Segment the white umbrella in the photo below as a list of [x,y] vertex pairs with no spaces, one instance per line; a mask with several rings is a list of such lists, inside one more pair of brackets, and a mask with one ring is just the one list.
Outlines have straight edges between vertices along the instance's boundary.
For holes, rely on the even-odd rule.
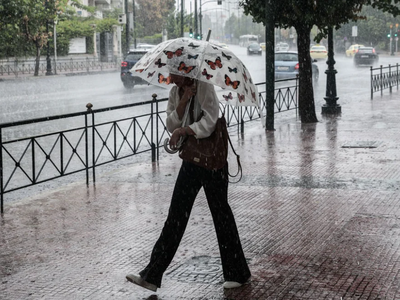
[[176,74],[210,83],[221,88],[216,93],[221,96],[220,101],[236,106],[258,106],[259,100],[257,88],[253,82],[249,72],[241,60],[230,50],[209,42],[187,38],[179,38],[163,42],[158,45],[145,54],[134,66],[131,70],[132,73],[155,85],[166,87],[171,83],[170,74]]

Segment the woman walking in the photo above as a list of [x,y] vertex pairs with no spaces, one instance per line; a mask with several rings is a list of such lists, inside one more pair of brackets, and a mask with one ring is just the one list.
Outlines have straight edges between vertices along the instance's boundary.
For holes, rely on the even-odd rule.
[[[250,278],[251,274],[244,255],[233,213],[228,203],[228,164],[217,170],[209,170],[183,160],[175,185],[168,215],[160,236],[154,246],[148,265],[137,275],[130,274],[126,276],[127,280],[155,292],[161,285],[162,277],[172,260],[177,250],[186,228],[194,202],[199,191],[203,187],[212,216],[218,240],[224,279],[224,289],[240,287]],[[193,135],[198,139],[206,138],[213,133],[219,114],[219,103],[213,85],[204,82],[200,82],[178,75],[170,74],[171,80],[175,85],[170,92],[167,110],[167,128],[172,134],[169,144],[172,149],[176,149],[179,140],[188,135]]]

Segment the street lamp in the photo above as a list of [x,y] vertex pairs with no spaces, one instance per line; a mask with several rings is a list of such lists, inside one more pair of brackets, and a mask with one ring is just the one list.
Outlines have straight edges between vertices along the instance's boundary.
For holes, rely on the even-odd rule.
[[331,25],[328,29],[328,58],[327,62],[328,68],[325,72],[327,74],[326,93],[326,97],[324,98],[326,102],[322,107],[322,114],[341,114],[341,106],[336,103],[338,99],[336,89],[336,80],[335,76],[337,72],[334,67],[335,62],[334,58],[333,39],[333,28]]
[[391,23],[390,28],[390,55],[394,55],[393,50],[393,41],[392,43],[393,39],[393,37],[392,30],[393,26]]

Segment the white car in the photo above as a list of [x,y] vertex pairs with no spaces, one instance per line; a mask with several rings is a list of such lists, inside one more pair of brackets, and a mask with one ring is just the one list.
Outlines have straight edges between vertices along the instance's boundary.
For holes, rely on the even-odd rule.
[[138,50],[146,50],[146,51],[151,49],[155,47],[155,45],[148,44],[142,43],[140,43],[136,45],[136,48],[134,48],[134,45],[131,45],[131,49],[130,49],[131,51]]
[[275,51],[289,51],[289,45],[286,43],[278,43],[276,46]]

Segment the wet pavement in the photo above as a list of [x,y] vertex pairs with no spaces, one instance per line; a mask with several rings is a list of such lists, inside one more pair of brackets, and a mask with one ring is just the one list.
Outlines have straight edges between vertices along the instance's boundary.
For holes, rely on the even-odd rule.
[[[317,106],[320,123],[301,125],[292,112],[275,115],[275,132],[265,132],[259,122],[246,123],[244,135],[231,131],[232,142],[241,156],[243,171],[243,180],[229,186],[229,200],[235,215],[245,254],[252,272],[252,279],[241,288],[224,291],[218,247],[211,217],[202,190],[196,200],[189,224],[178,251],[164,277],[162,288],[155,293],[145,290],[126,281],[125,274],[139,272],[148,261],[151,249],[159,234],[166,216],[175,178],[179,169],[180,159],[163,151],[158,163],[135,163],[103,172],[97,179],[96,185],[87,187],[83,180],[55,190],[35,194],[15,202],[5,204],[5,212],[0,219],[0,299],[150,299],[155,300],[198,299],[400,299],[400,103],[398,90],[384,96],[376,95],[371,101],[367,90],[338,101],[342,106],[342,115],[337,117],[322,117]],[[231,155],[231,169],[236,168]]]

